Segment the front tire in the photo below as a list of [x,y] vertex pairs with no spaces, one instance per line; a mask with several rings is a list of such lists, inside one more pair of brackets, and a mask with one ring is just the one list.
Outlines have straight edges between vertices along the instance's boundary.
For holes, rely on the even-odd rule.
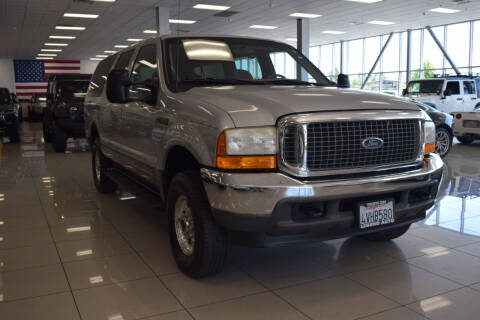
[[384,242],[392,240],[401,236],[407,232],[410,227],[410,224],[406,224],[408,225],[405,225],[389,229],[370,233],[360,236],[363,238],[372,241],[380,242]]
[[14,125],[9,128],[8,131],[8,136],[10,137],[10,141],[12,142],[16,142],[20,141],[20,124],[18,120],[17,120]]
[[474,140],[472,136],[466,135],[467,136],[457,137],[457,139],[463,144],[471,144]]
[[193,278],[199,278],[215,274],[222,271],[226,260],[229,244],[226,231],[222,228],[215,224],[211,212],[211,208],[202,185],[200,178],[199,173],[194,171],[187,171],[176,174],[170,185],[167,200],[167,210],[169,221],[169,230],[172,249],[177,265],[184,273]]
[[97,137],[91,147],[92,163],[92,170],[94,183],[97,190],[101,193],[106,194],[115,192],[117,188],[117,184],[113,181],[105,174],[106,170],[107,170],[113,166],[113,162],[102,154],[100,147],[100,143]]
[[437,128],[436,133],[436,144],[435,146],[436,152],[439,156],[444,157],[448,154],[451,148],[453,136],[446,128]]

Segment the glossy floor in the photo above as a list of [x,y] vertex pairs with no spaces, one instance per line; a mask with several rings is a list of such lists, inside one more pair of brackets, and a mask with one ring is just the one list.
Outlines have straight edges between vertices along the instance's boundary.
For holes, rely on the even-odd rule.
[[99,195],[92,184],[89,153],[55,154],[50,145],[43,147],[40,125],[25,123],[23,129],[23,143],[5,145],[0,158],[0,319],[46,319],[50,320],[91,319],[119,320],[136,319],[384,319],[478,319],[480,300],[480,172],[480,143],[469,146],[456,145],[446,160],[448,165],[438,202],[424,223],[414,225],[406,235],[390,243],[372,243],[357,239],[343,239],[324,243],[272,249],[249,249],[233,247],[226,270],[218,276],[199,280],[192,280],[179,273],[170,253],[164,215],[153,205],[125,194]]

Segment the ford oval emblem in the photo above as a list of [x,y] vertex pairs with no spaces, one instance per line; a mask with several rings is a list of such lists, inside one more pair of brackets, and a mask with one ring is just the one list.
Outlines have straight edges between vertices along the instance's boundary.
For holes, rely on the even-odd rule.
[[378,149],[382,147],[384,142],[383,141],[381,138],[375,137],[371,137],[373,138],[367,138],[362,141],[362,146],[366,149]]

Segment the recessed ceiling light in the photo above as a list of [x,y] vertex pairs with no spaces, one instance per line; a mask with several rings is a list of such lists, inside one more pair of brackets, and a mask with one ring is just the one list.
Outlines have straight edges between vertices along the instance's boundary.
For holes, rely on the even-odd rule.
[[36,55],[39,56],[48,56],[46,57],[50,56],[52,57],[57,56],[57,54],[47,53],[40,53]]
[[77,18],[83,18],[94,19],[99,17],[99,15],[95,14],[89,14],[71,13],[64,13],[64,17]]
[[195,9],[211,10],[216,11],[224,11],[229,9],[232,7],[226,6],[213,5],[203,4],[198,4],[192,7]]
[[250,28],[259,29],[266,29],[270,30],[279,28],[277,26],[261,25],[251,25]]
[[68,46],[68,44],[64,43],[44,43],[44,45],[49,46]]
[[292,17],[305,18],[309,18],[311,19],[320,17],[323,15],[317,14],[301,13],[297,13],[299,12],[288,15]]
[[105,58],[109,56],[107,55],[96,55],[96,57],[101,58]]
[[128,39],[127,40],[127,41],[132,42],[137,42],[142,41],[145,39],[130,38]]
[[103,58],[99,58],[93,57],[95,58],[90,58],[90,60],[100,61],[104,59]]
[[76,39],[76,37],[74,36],[60,36],[53,35],[49,36],[49,38],[54,39]]
[[63,50],[61,49],[41,49],[41,51],[46,52],[60,52]]
[[337,35],[343,34],[347,33],[343,31],[327,30],[325,31],[321,32],[323,33],[326,34],[330,34]]
[[189,20],[173,19],[169,19],[169,23],[176,24],[193,24],[197,22],[194,20]]
[[53,60],[53,57],[36,57],[37,60]]
[[84,30],[87,28],[83,27],[69,26],[56,26],[55,29],[60,30]]
[[126,48],[129,46],[127,45],[116,45],[113,47],[118,48]]
[[392,25],[396,23],[394,22],[384,21],[378,20],[375,20],[367,22],[370,24],[381,25]]
[[157,31],[155,30],[144,30],[143,33],[150,34],[157,34]]
[[384,1],[382,0],[347,0],[345,1],[354,2],[365,3],[369,4]]
[[112,54],[117,53],[117,51],[111,50],[105,50],[104,53],[107,53]]
[[429,11],[437,13],[451,14],[460,12],[461,11],[456,9],[452,9],[441,7],[437,7],[439,8],[430,9]]

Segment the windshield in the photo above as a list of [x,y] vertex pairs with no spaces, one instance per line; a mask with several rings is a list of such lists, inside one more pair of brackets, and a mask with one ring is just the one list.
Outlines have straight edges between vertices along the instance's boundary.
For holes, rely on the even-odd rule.
[[444,80],[424,80],[420,81],[411,81],[408,85],[407,89],[407,93],[417,93],[436,94],[440,94],[442,90]]
[[86,96],[87,88],[88,90],[89,81],[83,80],[76,81],[72,80],[73,81],[67,81],[59,82],[57,86],[57,97],[62,98],[83,98]]
[[1,88],[0,89],[0,104],[10,104],[11,98],[10,94],[8,90],[9,89]]
[[[171,89],[183,90],[196,86],[226,85],[239,84],[262,85],[306,85],[329,86],[336,85],[327,79],[308,59],[292,47],[285,44],[262,40],[235,38],[180,38],[166,40],[166,63],[168,72],[167,81]],[[297,68],[299,68],[299,73],[297,76]]]

